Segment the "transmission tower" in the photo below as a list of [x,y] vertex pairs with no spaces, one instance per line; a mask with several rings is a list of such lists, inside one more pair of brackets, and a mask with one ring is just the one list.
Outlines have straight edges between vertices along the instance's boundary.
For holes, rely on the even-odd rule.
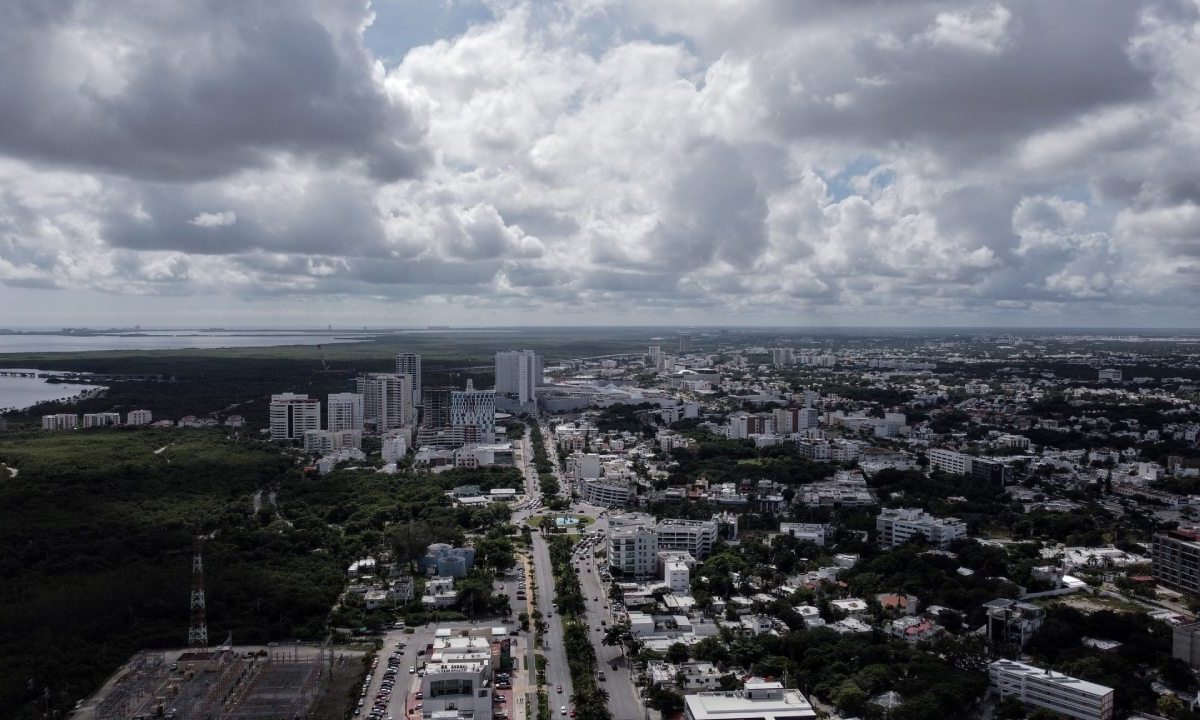
[[206,608],[201,545],[202,541],[200,535],[195,535],[193,543],[192,581],[190,607],[190,624],[188,636],[188,644],[192,647],[208,647],[209,643],[208,632],[206,620]]

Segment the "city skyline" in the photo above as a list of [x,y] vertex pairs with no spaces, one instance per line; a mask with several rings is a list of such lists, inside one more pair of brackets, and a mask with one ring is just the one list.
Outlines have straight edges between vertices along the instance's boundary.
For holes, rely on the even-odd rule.
[[1200,290],[1200,180],[1190,160],[1200,148],[1195,67],[1200,9],[1185,0],[1038,3],[1030,0],[954,3],[718,2],[379,0],[375,2],[139,6],[135,3],[8,3],[0,11],[0,58],[11,71],[0,82],[8,100],[0,111],[0,303],[8,327],[124,326],[361,327],[404,317],[416,326],[698,325],[928,327],[1196,327]]

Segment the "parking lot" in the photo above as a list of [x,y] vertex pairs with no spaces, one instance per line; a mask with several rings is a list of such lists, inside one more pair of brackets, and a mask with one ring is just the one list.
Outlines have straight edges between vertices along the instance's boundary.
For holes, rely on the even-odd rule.
[[[360,694],[353,715],[373,720],[413,720],[420,717],[422,707],[421,684],[427,649],[433,642],[436,630],[440,628],[459,629],[478,629],[493,626],[485,621],[477,624],[459,622],[414,627],[411,634],[398,628],[383,635],[383,647],[374,661],[367,679],[360,688]],[[516,644],[512,652],[514,663],[513,672],[506,677],[496,675],[493,692],[496,697],[495,715],[503,713],[509,717],[523,717],[528,674],[525,661],[525,638],[510,637]]]

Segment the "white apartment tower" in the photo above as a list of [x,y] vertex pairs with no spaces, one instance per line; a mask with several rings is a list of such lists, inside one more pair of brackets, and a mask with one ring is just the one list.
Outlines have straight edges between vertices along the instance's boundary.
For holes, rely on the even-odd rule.
[[423,402],[422,387],[421,355],[413,353],[398,353],[395,358],[397,374],[409,374],[412,378],[412,406],[421,407]]
[[327,395],[327,429],[331,431],[362,430],[364,426],[364,400],[362,395],[357,393],[337,393]]
[[270,433],[272,441],[302,440],[308,430],[320,430],[320,401],[314,398],[310,398],[305,394],[284,393],[271,396],[270,411]]
[[495,390],[497,394],[515,397],[522,404],[533,401],[535,388],[543,383],[543,370],[542,359],[531,350],[497,351],[495,361]]
[[364,423],[373,426],[378,433],[412,425],[414,421],[414,410],[412,402],[412,376],[407,374],[372,373],[357,378],[357,391],[363,398],[363,413]]

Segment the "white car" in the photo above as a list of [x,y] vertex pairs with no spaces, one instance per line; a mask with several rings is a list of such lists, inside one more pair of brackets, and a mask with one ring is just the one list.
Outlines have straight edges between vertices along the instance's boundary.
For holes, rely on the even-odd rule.
[[560,712],[562,716],[566,716],[567,714],[567,708],[564,704],[560,709]]
[[416,671],[416,667],[414,666],[410,666],[409,673],[410,674],[414,674]]

